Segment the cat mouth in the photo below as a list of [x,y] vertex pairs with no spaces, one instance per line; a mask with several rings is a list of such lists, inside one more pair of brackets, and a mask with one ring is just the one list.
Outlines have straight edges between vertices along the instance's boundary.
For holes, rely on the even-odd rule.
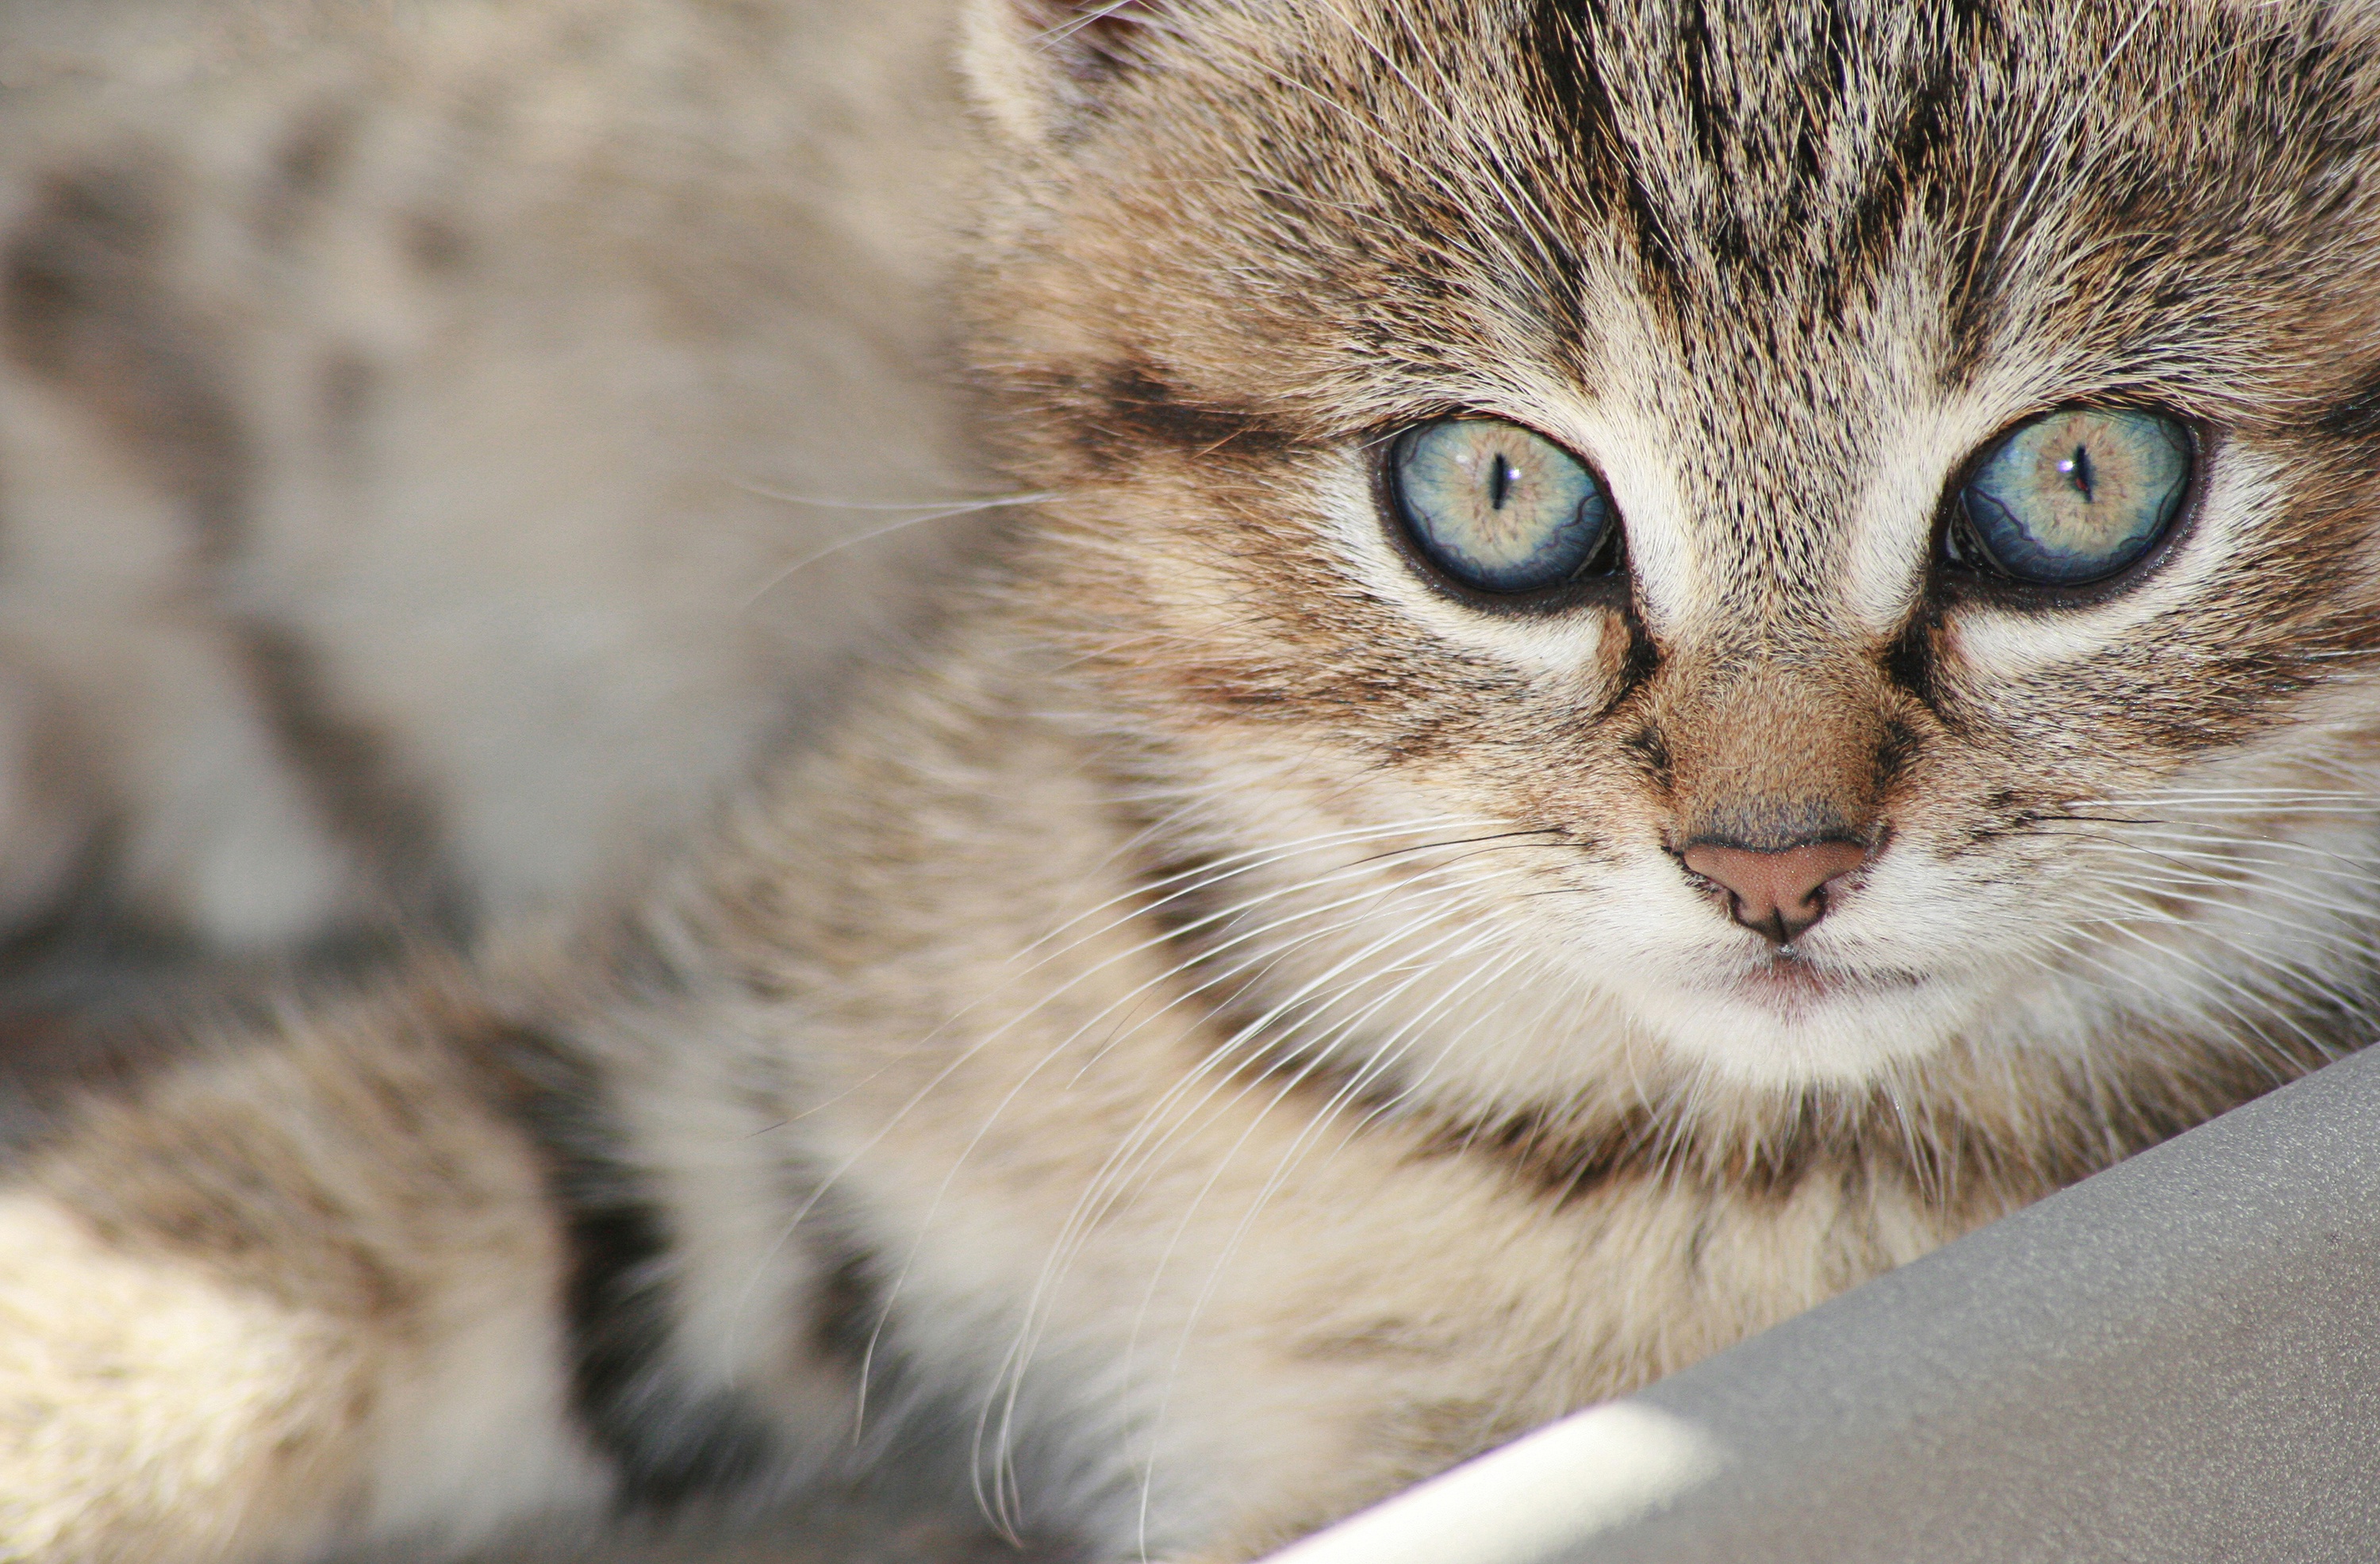
[[1926,980],[1922,974],[1901,971],[1861,971],[1818,962],[1789,945],[1773,951],[1740,972],[1728,984],[1738,996],[1772,1008],[1796,1011],[1818,1003],[1918,987]]

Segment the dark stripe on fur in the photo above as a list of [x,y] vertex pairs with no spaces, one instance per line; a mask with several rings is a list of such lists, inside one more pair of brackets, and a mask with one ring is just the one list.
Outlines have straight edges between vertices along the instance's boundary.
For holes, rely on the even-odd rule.
[[2375,373],[2350,394],[2315,420],[2315,427],[2322,434],[2336,439],[2362,444],[2380,436],[2380,373]]
[[[1908,1134],[1847,1105],[1805,1098],[1784,1107],[1750,1132],[1707,1134],[1684,1125],[1674,1113],[1639,1103],[1584,1114],[1547,1108],[1477,1118],[1417,1112],[1407,1120],[1418,1133],[1415,1155],[1427,1159],[1453,1158],[1493,1167],[1529,1195],[1566,1206],[1617,1186],[1650,1180],[1700,1186],[1726,1198],[1766,1202],[1787,1199],[1816,1179],[1848,1188],[1884,1177],[1930,1193],[1950,1188],[1996,1193],[2022,1186],[2034,1196],[2105,1164],[2079,1166],[2029,1182],[2003,1167],[2031,1148],[1986,1147],[1967,1125],[1947,1121],[1948,1144]],[[1355,1084],[1341,1069],[1301,1065],[1297,1095],[1365,1122],[1395,1122],[1393,1089]],[[2004,1175],[2001,1182],[1977,1182],[1958,1177],[1981,1163]]]
[[1148,445],[1170,448],[1196,458],[1277,456],[1292,445],[1291,436],[1252,409],[1219,405],[1184,394],[1154,364],[1127,360],[1078,376],[1069,373],[1055,377],[1082,405],[1085,415],[1076,422],[1076,445],[1097,468],[1107,470],[1137,465]]
[[1607,202],[1602,214],[1623,224],[1633,243],[1644,285],[1656,299],[1667,300],[1685,270],[1683,259],[1655,199],[1615,131],[1613,96],[1590,33],[1589,8],[1583,0],[1538,0],[1526,25],[1523,40],[1524,58],[1536,62],[1550,111],[1548,122],[1570,137],[1570,157],[1586,176],[1585,190]]
[[354,104],[333,100],[312,105],[293,121],[274,153],[269,177],[261,191],[254,220],[259,238],[273,248],[285,245],[301,231],[312,212],[331,196],[353,157],[361,122]]
[[[1633,590],[1618,609],[1618,623],[1627,638],[1625,651],[1610,697],[1600,715],[1607,715],[1647,686],[1660,666],[1660,653],[1643,618]],[[1620,574],[1623,580],[1633,580],[1633,566],[1623,562]]]
[[1949,727],[1949,719],[1945,714],[1938,686],[1936,638],[1939,632],[1940,611],[1937,605],[1927,605],[1886,650],[1880,663],[1888,679]]
[[1111,369],[1106,382],[1106,403],[1122,428],[1141,438],[1205,454],[1233,441],[1253,442],[1269,450],[1287,445],[1286,439],[1252,409],[1216,406],[1187,398],[1148,363],[1127,363]]
[[496,1038],[496,1051],[514,1112],[544,1153],[547,1184],[566,1243],[565,1301],[570,1340],[572,1406],[594,1445],[616,1463],[625,1503],[658,1508],[747,1484],[782,1464],[777,1439],[759,1412],[731,1391],[694,1385],[672,1362],[676,1308],[671,1278],[673,1242],[667,1211],[630,1153],[628,1140],[597,1068],[561,1038],[537,1028],[514,1026]]
[[311,650],[286,631],[252,623],[243,627],[238,647],[249,679],[282,752],[306,780],[312,798],[349,847],[360,853],[373,872],[390,920],[415,930],[433,929],[456,941],[468,935],[476,919],[468,893],[443,861],[442,831],[427,792],[403,778],[391,745],[373,730],[335,714]]
[[[811,1341],[820,1355],[856,1373],[868,1364],[886,1317],[886,1301],[874,1277],[875,1253],[852,1240],[840,1238],[836,1250],[818,1255],[826,1277],[817,1295]],[[820,1224],[814,1220],[804,1224],[803,1235],[814,1251],[821,1247]]]
[[165,257],[171,226],[160,173],[146,168],[97,166],[52,178],[0,256],[0,322],[7,352],[27,369],[53,382],[109,425],[164,486],[188,506],[204,548],[214,557],[228,548],[243,519],[255,459],[207,334],[177,301],[166,276]]
[[[1876,1088],[1840,1093],[1815,1087],[1736,1122],[1695,1125],[1666,1104],[1613,1100],[1594,1107],[1549,1106],[1472,1118],[1413,1109],[1390,1081],[1359,1085],[1340,1067],[1297,1062],[1297,1095],[1363,1124],[1405,1122],[1419,1130],[1418,1155],[1472,1160],[1499,1167],[1519,1189],[1565,1206],[1621,1182],[1657,1180],[1697,1186],[1727,1199],[1782,1200],[1815,1183],[1850,1190],[1893,1183],[1964,1219],[1984,1219],[2073,1182],[2248,1101],[2325,1061],[2316,1045],[2292,1038],[2289,1043],[2199,1049],[2169,1075],[2155,1073],[2129,1087],[2052,1066],[2035,1072],[2025,1111],[2011,1119],[1981,1123],[1952,1093]],[[2347,1032],[2336,1018],[2308,1018],[2308,1031]]]

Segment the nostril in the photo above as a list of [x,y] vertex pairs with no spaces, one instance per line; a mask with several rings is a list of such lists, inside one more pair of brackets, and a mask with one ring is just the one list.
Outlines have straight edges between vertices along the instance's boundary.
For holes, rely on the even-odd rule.
[[1824,917],[1828,885],[1865,864],[1868,849],[1854,841],[1822,841],[1779,850],[1765,851],[1710,842],[1695,843],[1680,854],[1687,870],[1727,890],[1735,920],[1782,946]]

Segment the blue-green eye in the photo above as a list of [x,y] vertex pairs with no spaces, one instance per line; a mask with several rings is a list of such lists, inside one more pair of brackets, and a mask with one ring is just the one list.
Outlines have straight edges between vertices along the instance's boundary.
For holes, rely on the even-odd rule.
[[2178,419],[2133,409],[2068,409],[2048,414],[2014,429],[1986,456],[1959,494],[1964,529],[1954,527],[1949,544],[1954,559],[2022,581],[2051,585],[2081,584],[2113,574],[2141,558],[2171,524],[2188,493],[2193,464],[2192,438]]
[[1409,430],[1397,440],[1390,462],[1390,483],[1398,511],[1415,546],[1439,570],[1465,587],[1494,594],[1524,594],[1562,584],[1609,561],[1615,527],[1614,509],[1600,481],[1584,463],[1541,436],[1507,422],[1476,418],[1445,420]]

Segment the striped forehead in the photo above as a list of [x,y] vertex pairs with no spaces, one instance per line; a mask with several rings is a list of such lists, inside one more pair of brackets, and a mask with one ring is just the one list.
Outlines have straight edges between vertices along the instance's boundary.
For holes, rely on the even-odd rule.
[[1945,485],[1993,432],[2031,409],[2079,397],[2193,396],[2190,368],[2258,356],[2257,328],[2189,293],[2277,299],[2299,286],[2291,250],[2322,251],[2318,223],[2259,250],[2238,243],[2245,214],[2285,207],[2309,187],[2355,189],[2370,145],[2308,135],[2308,125],[2372,120],[2371,42],[2290,7],[1992,6],[1959,0],[1889,6],[1572,5],[1543,0],[1526,42],[1544,90],[1525,96],[1568,146],[1521,214],[1546,224],[1532,244],[1504,250],[1548,263],[1538,278],[1479,289],[1487,309],[1537,314],[1549,369],[1593,405],[1576,422],[1620,497],[1650,626],[1785,638],[1891,635],[1917,601]]
[[1733,375],[1695,375],[1658,344],[1639,344],[1630,379],[1636,394],[1605,395],[1578,424],[1621,504],[1643,618],[1657,636],[1793,643],[1848,637],[1864,641],[1890,636],[1904,623],[1921,591],[1944,484],[1966,454],[1967,421],[1936,402],[1928,376],[1908,385],[1852,355],[1824,355],[1823,394],[1785,376],[1747,387]]

